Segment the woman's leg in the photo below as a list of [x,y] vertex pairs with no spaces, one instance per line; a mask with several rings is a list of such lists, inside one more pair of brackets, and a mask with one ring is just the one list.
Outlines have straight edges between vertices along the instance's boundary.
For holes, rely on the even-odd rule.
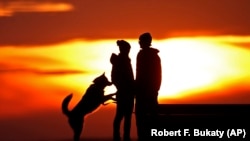
[[119,141],[121,140],[120,135],[120,126],[123,116],[123,114],[121,106],[119,102],[117,102],[116,113],[113,124],[113,140],[115,141]]
[[126,105],[126,107],[124,107],[125,109],[124,126],[124,137],[123,135],[124,141],[129,141],[131,140],[130,136],[131,122],[132,115],[134,104],[134,100],[130,100]]

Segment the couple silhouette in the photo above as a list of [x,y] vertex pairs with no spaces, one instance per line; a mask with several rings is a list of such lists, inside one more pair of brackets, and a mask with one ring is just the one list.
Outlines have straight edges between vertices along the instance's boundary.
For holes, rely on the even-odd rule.
[[[68,106],[74,94],[70,94],[64,98],[61,105],[63,114],[67,116],[68,122],[74,133],[73,140],[75,141],[79,141],[81,133],[82,132],[86,115],[90,114],[102,104],[105,105],[105,102],[110,99],[117,101],[116,112],[113,123],[113,141],[121,141],[120,131],[120,127],[122,119],[124,119],[123,141],[131,141],[130,135],[131,121],[132,114],[135,105],[135,111],[137,131],[139,141],[143,140],[144,141],[147,135],[149,135],[146,128],[148,123],[148,117],[155,117],[149,121],[154,121],[157,116],[157,112],[158,100],[157,102],[158,93],[161,83],[161,61],[158,55],[158,50],[151,47],[152,38],[150,33],[145,33],[139,36],[139,44],[141,49],[137,55],[136,72],[136,77],[134,80],[134,75],[132,70],[131,61],[129,57],[129,53],[131,47],[129,43],[123,40],[118,40],[117,42],[120,52],[117,56],[114,52],[111,56],[110,61],[112,64],[111,77],[112,83],[108,81],[107,77],[103,74],[95,79],[94,79],[93,83],[88,88],[80,101],[76,105],[73,109],[69,110]],[[118,91],[114,94],[104,95],[104,88],[111,85],[113,83],[116,87]],[[113,97],[113,95],[117,95],[115,99]]]
[[135,111],[138,141],[145,140],[147,134],[147,117],[152,117],[152,120],[156,120],[157,115],[158,99],[158,92],[160,88],[161,82],[161,61],[159,55],[158,57],[159,50],[151,47],[152,37],[150,33],[146,32],[139,36],[139,44],[141,49],[137,55],[136,70],[136,76],[134,80],[134,75],[132,70],[131,61],[129,57],[130,48],[131,48],[130,44],[124,40],[117,40],[117,45],[119,48],[120,53],[117,55],[113,53],[110,58],[110,61],[112,65],[111,76],[112,83],[114,84],[117,89],[116,98],[117,104],[116,108],[116,112],[113,123],[113,141],[121,141],[120,128],[121,122],[124,118],[123,141],[129,141],[132,139],[130,137],[131,119],[134,107],[135,105]]

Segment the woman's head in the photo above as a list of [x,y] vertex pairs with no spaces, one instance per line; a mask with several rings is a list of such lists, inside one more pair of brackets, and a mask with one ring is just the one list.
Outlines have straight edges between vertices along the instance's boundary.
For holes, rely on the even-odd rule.
[[127,41],[123,40],[117,40],[117,42],[116,42],[119,48],[121,54],[122,53],[128,54],[130,50],[131,46],[130,45]]

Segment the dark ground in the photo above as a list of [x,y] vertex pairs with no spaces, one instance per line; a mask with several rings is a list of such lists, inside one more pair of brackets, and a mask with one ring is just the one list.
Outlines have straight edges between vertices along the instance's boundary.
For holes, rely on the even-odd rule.
[[[184,140],[188,139],[195,140],[229,140],[233,139],[239,141],[246,141],[250,140],[250,104],[175,104],[177,105],[171,104],[163,104],[165,105],[160,105],[159,110],[160,114],[157,120],[153,121],[149,119],[147,124],[148,126],[148,133],[145,135],[151,140],[175,140],[180,139]],[[181,130],[181,136],[168,137],[152,137],[147,135],[151,134],[151,129],[165,130],[172,131]],[[208,134],[204,136],[194,136],[194,129],[198,129],[201,131],[209,130],[210,131],[214,131],[219,130],[224,132],[223,138],[218,138],[217,136],[213,137]],[[185,129],[189,129],[190,133],[189,137],[183,135]],[[234,131],[236,132],[234,135]],[[230,133],[230,137],[228,136]]]
[[[161,104],[159,107],[159,116],[156,120],[152,120],[150,116],[144,118],[147,119],[145,124],[147,128],[146,139],[155,141],[162,140],[166,141],[185,140],[213,141],[216,140],[220,141],[224,140],[231,141],[229,140],[246,141],[250,141],[250,104]],[[213,137],[207,135],[205,136],[193,137],[193,129],[197,129],[205,131],[206,129],[212,131],[220,130],[225,132],[223,138]],[[181,136],[176,136],[172,137],[168,136],[160,137],[151,137],[151,129],[163,130],[172,131],[176,131],[180,129],[182,131]],[[83,139],[80,141],[112,141],[112,139]],[[235,130],[237,136],[231,136],[229,139],[226,133],[233,130],[231,129]],[[184,137],[183,133],[184,129],[189,129],[191,136],[187,137],[187,136]],[[245,137],[243,133],[237,133],[237,131],[245,131]],[[70,141],[69,139],[67,140],[59,140],[62,141]],[[135,141],[138,139],[134,139],[131,141]]]

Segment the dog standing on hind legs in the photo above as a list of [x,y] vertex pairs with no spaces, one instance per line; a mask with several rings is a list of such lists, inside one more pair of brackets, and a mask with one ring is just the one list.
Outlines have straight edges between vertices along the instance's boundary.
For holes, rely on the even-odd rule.
[[89,86],[89,87],[85,93],[82,98],[74,108],[70,111],[68,108],[69,103],[72,98],[73,94],[71,94],[64,98],[63,102],[62,103],[62,113],[68,117],[68,122],[70,126],[73,130],[74,136],[74,141],[78,141],[80,140],[80,136],[84,125],[84,117],[95,110],[102,104],[103,104],[108,100],[113,99],[111,100],[116,100],[113,97],[115,94],[104,95],[104,87],[112,85],[112,83],[108,81],[108,80],[105,75],[106,74],[103,74],[95,79],[94,78],[93,84]]

